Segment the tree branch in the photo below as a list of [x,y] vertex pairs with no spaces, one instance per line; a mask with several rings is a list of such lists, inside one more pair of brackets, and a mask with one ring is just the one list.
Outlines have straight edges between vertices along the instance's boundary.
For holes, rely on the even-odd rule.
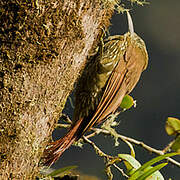
[[[122,135],[118,134],[118,137],[123,141],[127,141],[134,144],[138,145],[142,147],[146,150],[150,152],[154,153],[158,155],[163,155],[165,154],[163,150],[158,150],[145,144],[144,142],[136,140],[132,138]],[[107,130],[106,130],[98,128],[92,128],[92,129],[94,132],[85,137],[89,138],[101,133],[107,135],[113,135]],[[166,158],[169,162],[177,166],[178,167],[180,167],[180,163],[175,160],[172,158]]]
[[113,8],[102,7],[99,0],[70,0],[62,1],[58,0],[34,1],[9,0],[5,1],[0,1],[1,12],[0,35],[0,116],[0,179],[34,179],[39,170],[38,163],[44,149],[64,106],[67,97],[73,88],[74,83],[78,77],[81,69],[83,68],[86,58],[93,47],[95,48],[98,42],[98,34],[109,25],[109,20],[113,11]]
[[[97,153],[100,157],[104,157],[106,164],[106,170],[105,170],[109,180],[112,180],[113,178],[113,173],[112,175],[111,170],[110,168],[112,164],[118,171],[120,171],[123,176],[128,178],[128,176],[124,173],[123,169],[119,168],[115,163],[114,160],[115,158],[115,161],[119,161],[120,160],[116,157],[111,156],[105,153],[97,146],[95,146],[97,145],[86,137],[88,136],[84,136],[82,137],[84,141],[85,142],[89,144],[93,147],[96,152],[96,155]],[[112,161],[114,162],[111,162]]]

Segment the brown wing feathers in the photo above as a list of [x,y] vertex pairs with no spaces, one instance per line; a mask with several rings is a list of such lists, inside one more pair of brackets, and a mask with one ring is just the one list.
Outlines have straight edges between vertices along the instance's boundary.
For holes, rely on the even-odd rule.
[[51,143],[49,147],[45,151],[45,157],[44,155],[45,160],[45,164],[49,166],[53,164],[69,146],[81,136],[90,128],[94,125],[94,124],[99,123],[104,120],[107,116],[115,111],[121,102],[126,92],[123,88],[121,91],[121,86],[123,83],[124,78],[125,74],[124,72],[126,71],[124,67],[122,72],[119,71],[121,65],[123,64],[119,63],[118,62],[116,70],[114,69],[108,80],[106,87],[101,100],[95,112],[93,117],[91,118],[89,122],[86,122],[86,126],[83,125],[86,120],[82,118],[75,123],[66,135],[62,138],[56,141]]

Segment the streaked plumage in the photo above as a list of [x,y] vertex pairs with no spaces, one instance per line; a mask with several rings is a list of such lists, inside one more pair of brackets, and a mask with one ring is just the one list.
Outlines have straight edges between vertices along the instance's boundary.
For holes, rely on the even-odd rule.
[[122,100],[125,95],[130,93],[138,82],[142,72],[146,69],[148,62],[148,57],[145,45],[142,39],[138,35],[133,32],[129,32],[123,35],[110,36],[108,39],[104,40],[104,47],[100,48],[98,52],[91,60],[87,65],[83,73],[78,82],[75,97],[76,97],[74,115],[73,120],[73,124],[67,134],[62,138],[50,144],[51,146],[45,150],[44,156],[46,165],[50,165],[54,163],[69,146],[75,141],[82,137],[82,135],[94,125],[103,122],[110,114],[115,112],[121,103]]

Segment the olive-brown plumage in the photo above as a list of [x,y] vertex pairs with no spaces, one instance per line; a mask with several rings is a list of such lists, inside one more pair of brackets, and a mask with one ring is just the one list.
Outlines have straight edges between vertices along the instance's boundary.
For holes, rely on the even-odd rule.
[[133,32],[129,32],[123,35],[110,36],[108,39],[104,40],[104,44],[99,50],[96,55],[92,57],[90,62],[88,63],[77,84],[75,96],[76,97],[73,121],[73,125],[64,137],[50,144],[51,146],[45,150],[44,155],[46,165],[50,165],[54,163],[69,146],[75,141],[82,137],[83,134],[95,124],[98,124],[102,122],[111,114],[115,112],[121,103],[124,96],[130,93],[138,82],[142,72],[146,69],[148,62],[148,57],[145,45],[142,39],[138,35]]

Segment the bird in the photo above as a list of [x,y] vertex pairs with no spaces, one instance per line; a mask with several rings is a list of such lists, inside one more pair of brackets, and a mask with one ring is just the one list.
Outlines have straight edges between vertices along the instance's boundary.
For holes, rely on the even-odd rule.
[[50,166],[56,162],[64,152],[67,149],[75,142],[79,140],[83,135],[95,125],[98,125],[103,122],[112,114],[116,112],[122,101],[124,96],[128,94],[133,90],[140,78],[142,72],[147,68],[148,62],[148,55],[144,41],[135,33],[131,16],[127,10],[127,16],[129,31],[123,35],[118,35],[110,36],[106,39],[104,39],[102,43],[99,47],[97,53],[91,57],[84,69],[84,70],[77,83],[75,94],[75,105],[73,117],[73,122],[70,128],[66,134],[60,139],[50,143],[45,150],[43,155],[44,159],[44,163],[46,166]]

